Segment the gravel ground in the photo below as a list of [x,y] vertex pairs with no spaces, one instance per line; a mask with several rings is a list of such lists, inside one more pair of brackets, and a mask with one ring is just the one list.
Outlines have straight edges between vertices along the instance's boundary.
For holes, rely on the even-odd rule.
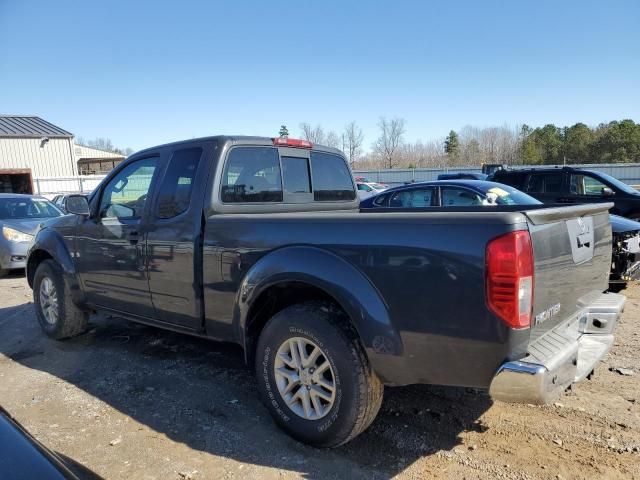
[[[251,372],[242,362],[241,349],[113,319],[93,318],[88,333],[61,343],[46,338],[37,326],[30,291],[23,276],[15,275],[0,280],[0,404],[49,448],[86,467],[81,476],[91,478],[91,472],[108,479],[305,478],[398,478],[507,479],[640,478],[640,369],[638,359],[640,335],[637,325],[640,311],[640,285],[632,285],[624,293],[629,297],[614,347],[592,379],[576,386],[554,405],[542,407],[493,403],[482,391],[421,386],[387,388],[381,412],[371,428],[348,445],[334,450],[319,450],[300,444],[280,432],[260,402]],[[621,375],[615,368],[629,368],[634,375]]]

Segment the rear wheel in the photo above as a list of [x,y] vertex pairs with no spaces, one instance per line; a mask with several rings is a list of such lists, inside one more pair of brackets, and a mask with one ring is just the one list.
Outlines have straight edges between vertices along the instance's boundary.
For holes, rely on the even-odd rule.
[[82,310],[74,304],[64,280],[60,266],[52,260],[45,260],[38,267],[34,276],[33,290],[34,302],[39,323],[46,334],[52,338],[59,339],[71,337],[81,333],[85,330],[88,319],[88,313]]
[[363,349],[354,330],[343,313],[332,304],[319,302],[308,302],[289,307],[279,312],[268,322],[259,338],[256,355],[256,372],[260,391],[264,402],[275,420],[288,434],[301,441],[318,447],[334,447],[347,442],[365,430],[374,419],[380,407],[383,395],[383,385],[370,367]]

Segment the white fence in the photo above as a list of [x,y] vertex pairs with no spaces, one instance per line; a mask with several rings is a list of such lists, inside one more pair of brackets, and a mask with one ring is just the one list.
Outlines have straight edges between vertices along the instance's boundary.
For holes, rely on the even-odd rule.
[[49,177],[35,178],[33,181],[34,193],[40,195],[47,197],[51,197],[55,194],[64,193],[89,193],[96,188],[105,175],[83,175],[85,176],[62,177]]
[[[368,170],[354,170],[354,176],[361,177],[365,177],[375,182],[383,183],[394,186],[409,182],[434,181],[440,173],[453,172],[466,172],[481,173],[481,167],[472,167],[466,166],[466,167],[431,169],[390,169]],[[628,184],[636,186],[640,185],[640,164],[580,164],[578,165],[567,165],[582,168],[596,170],[608,174]],[[554,165],[510,165],[509,168],[519,169],[526,168],[554,167]],[[557,167],[562,167],[562,165],[557,165]]]

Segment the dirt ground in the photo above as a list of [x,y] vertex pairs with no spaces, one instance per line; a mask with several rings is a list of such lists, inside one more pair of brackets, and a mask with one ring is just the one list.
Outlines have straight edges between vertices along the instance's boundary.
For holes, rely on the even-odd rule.
[[[0,404],[49,448],[87,468],[75,467],[82,477],[93,478],[91,473],[109,479],[307,478],[312,479],[347,478],[555,479],[640,478],[640,387],[639,348],[640,284],[627,288],[627,308],[617,331],[617,342],[592,379],[576,386],[554,405],[543,407],[494,403],[481,391],[417,386],[387,389],[381,412],[371,428],[348,445],[334,450],[318,450],[298,443],[279,431],[259,400],[251,371],[243,365],[240,349],[233,346],[214,343],[114,319],[93,318],[89,332],[66,342],[49,341],[40,331],[35,318],[30,291],[22,274],[0,279]],[[622,375],[614,370],[620,367],[632,369],[634,375]]]

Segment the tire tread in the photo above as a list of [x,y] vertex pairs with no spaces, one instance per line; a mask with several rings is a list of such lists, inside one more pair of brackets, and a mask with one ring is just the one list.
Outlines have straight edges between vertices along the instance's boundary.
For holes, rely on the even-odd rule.
[[[45,330],[48,335],[55,339],[60,340],[76,336],[84,332],[86,329],[88,321],[88,313],[80,308],[74,303],[69,290],[64,279],[61,268],[54,260],[48,259],[42,262],[38,267],[34,278],[38,280],[38,272],[43,268],[51,270],[53,280],[59,293],[60,314],[59,321],[62,320],[62,325],[50,332]],[[34,303],[38,305],[37,297],[39,284],[34,282]],[[38,317],[42,314],[38,312]]]

